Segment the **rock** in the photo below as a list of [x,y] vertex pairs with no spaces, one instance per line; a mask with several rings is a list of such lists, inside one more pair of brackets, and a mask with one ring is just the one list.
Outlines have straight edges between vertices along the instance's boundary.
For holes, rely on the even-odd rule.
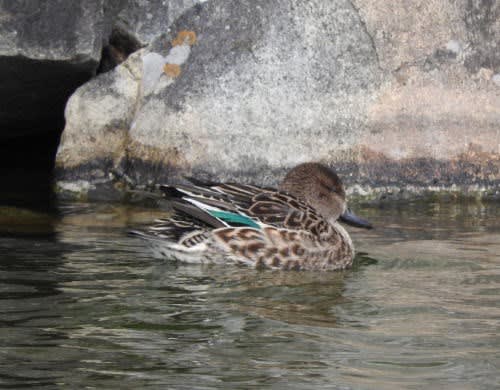
[[163,69],[166,63],[165,58],[161,55],[157,53],[148,53],[143,56],[143,76],[142,83],[144,94],[148,95],[155,90],[160,81],[160,79],[163,73]]
[[[307,2],[297,0],[253,1],[210,0],[205,2],[147,2],[153,7],[135,14],[120,11],[138,40],[148,42],[148,46],[105,75],[101,75],[78,90],[68,102],[65,128],[57,158],[56,177],[67,187],[72,181],[89,183],[86,188],[115,188],[114,196],[129,187],[142,187],[179,180],[183,174],[211,180],[238,180],[273,186],[285,169],[302,161],[319,160],[336,166],[348,185],[358,183],[360,189],[397,188],[405,194],[421,189],[438,190],[455,185],[488,189],[500,184],[499,123],[500,94],[495,83],[476,76],[480,68],[499,73],[496,54],[487,52],[500,37],[497,21],[488,17],[485,8],[496,15],[496,5],[482,6],[475,2],[445,5],[421,0],[392,1],[381,4],[366,0],[315,0]],[[137,1],[127,3],[132,10]]]
[[0,233],[3,237],[8,236],[20,237],[24,236],[31,237],[54,237],[54,226],[57,220],[53,214],[43,212],[39,212],[29,209],[19,207],[3,206],[0,206]]
[[162,32],[165,32],[175,19],[199,1],[195,0],[178,0],[174,1],[160,0],[109,0],[104,3],[104,35],[105,39],[101,61],[97,73],[107,72],[126,59],[130,54],[147,45]]
[[0,72],[2,79],[0,86],[0,137],[23,135],[27,133],[46,132],[51,123],[54,127],[61,122],[61,114],[67,99],[77,86],[89,79],[99,63],[101,51],[102,31],[98,28],[101,21],[103,0],[91,0],[84,3],[77,1],[0,1]]
[[493,75],[491,79],[492,79],[492,80],[496,85],[500,87],[500,73],[496,73],[498,74]]
[[[144,54],[146,69],[161,55],[168,62],[181,64],[179,77],[164,74],[159,78],[166,80],[166,85],[155,93],[138,98],[133,124],[127,133],[127,175],[139,184],[169,180],[172,170],[210,175],[223,179],[230,177],[249,180],[256,172],[267,173],[267,182],[272,181],[270,172],[300,160],[309,160],[312,153],[327,158],[359,135],[358,126],[380,78],[374,48],[355,9],[346,1],[327,2],[316,1],[306,5],[296,1],[258,2],[251,5],[242,1],[205,2],[186,13],[171,26],[172,33],[154,42],[151,47],[158,54]],[[71,158],[60,152],[57,161],[60,177],[66,180],[69,160],[74,167],[89,164],[89,156],[80,152],[83,147],[67,147],[65,135],[61,144],[61,151],[71,151]],[[175,41],[183,31],[199,32],[192,53],[175,54],[176,47],[161,51],[169,41]],[[81,145],[87,144],[89,137],[84,137],[82,115],[68,115],[66,132]],[[91,159],[109,160],[110,155],[103,152],[98,156],[92,155]],[[102,124],[103,131],[111,132],[109,120]],[[149,93],[149,71],[145,71],[147,89]],[[73,101],[69,100],[67,112],[72,112]],[[103,89],[92,83],[89,90]]]
[[482,74],[491,73],[500,66],[497,58],[499,50],[493,50],[500,38],[499,6],[493,2],[482,3],[474,1],[441,7],[436,3],[419,0],[391,1],[380,4],[365,0],[354,0],[374,44],[384,75],[394,75],[381,88],[376,99],[367,111],[367,131],[358,145],[361,149],[360,158],[355,165],[359,167],[358,180],[376,183],[402,183],[424,187],[462,185],[464,189],[473,182],[494,188],[500,181],[500,136],[498,132],[500,95],[492,83],[477,75],[480,66]]
[[0,44],[0,52],[2,56],[16,56],[28,58],[35,60],[51,60],[72,59],[75,63],[92,61],[99,62],[102,36],[97,25],[102,19],[103,0],[90,0],[84,4],[78,1],[50,1],[32,0],[23,2],[1,1],[0,6],[2,10]]
[[448,41],[445,46],[448,51],[455,54],[455,56],[460,54],[462,51],[462,47],[461,43],[456,40],[455,40],[451,39],[453,40]]
[[[168,7],[163,6],[167,1],[150,0],[100,0],[76,1],[40,0],[20,1],[0,0],[0,72],[2,79],[0,86],[0,137],[16,137],[40,133],[58,137],[63,126],[63,111],[68,98],[77,88],[97,73],[110,70],[152,39],[151,29],[160,30],[172,23],[171,18],[193,5],[193,1],[169,2]],[[150,13],[153,19],[148,19]],[[143,17],[142,21],[135,19]]]
[[482,67],[486,67],[498,70],[500,66],[500,51],[498,48],[500,33],[500,3],[495,1],[470,0],[464,5],[463,16],[463,21],[468,38],[469,52],[464,64],[470,72],[475,72]]
[[121,30],[126,32],[134,37],[142,46],[146,46],[161,34],[166,32],[173,22],[185,12],[197,4],[202,2],[198,0],[112,0],[108,6],[109,21],[107,25],[112,25]]
[[[140,93],[140,84],[142,73],[142,57],[144,53],[141,51],[134,54],[114,71],[101,74],[88,83],[78,89],[76,93],[72,95],[68,102],[65,113],[67,123],[65,130],[62,135],[57,157],[58,164],[64,167],[64,177],[68,180],[75,180],[77,185],[72,187],[69,181],[60,186],[63,190],[67,189],[71,192],[78,192],[73,188],[80,188],[84,191],[95,187],[96,182],[101,183],[109,181],[121,164],[125,164],[128,145],[129,129],[135,116],[135,112]],[[87,119],[82,123],[81,118]]]

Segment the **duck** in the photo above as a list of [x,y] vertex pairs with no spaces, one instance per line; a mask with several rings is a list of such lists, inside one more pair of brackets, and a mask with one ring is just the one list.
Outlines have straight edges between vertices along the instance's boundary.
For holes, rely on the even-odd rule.
[[277,188],[267,188],[247,184],[225,183],[205,183],[192,179],[188,185],[160,185],[161,194],[171,202],[173,212],[171,217],[158,219],[145,230],[132,230],[132,234],[148,241],[156,257],[187,263],[243,264],[259,269],[264,268],[301,271],[325,271],[344,270],[352,265],[355,252],[352,240],[341,222],[360,228],[372,229],[371,223],[353,213],[347,206],[345,188],[335,170],[321,163],[310,162],[297,165],[288,172]]

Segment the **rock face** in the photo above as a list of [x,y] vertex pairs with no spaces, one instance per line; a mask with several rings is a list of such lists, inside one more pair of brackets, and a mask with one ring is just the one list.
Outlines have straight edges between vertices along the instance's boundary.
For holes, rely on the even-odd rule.
[[180,15],[200,2],[197,0],[141,0],[108,0],[105,5],[106,13],[108,17],[107,24],[108,27],[114,27],[129,34],[143,46],[146,46],[161,34],[165,32]]
[[74,90],[95,75],[106,51],[111,50],[110,56],[114,56],[112,65],[107,64],[104,70],[108,70],[124,60],[128,54],[147,44],[164,28],[172,23],[172,19],[196,3],[192,0],[174,2],[133,0],[89,0],[84,2],[73,0],[18,0],[0,0],[0,73],[2,80],[0,84],[0,137],[14,137],[52,131],[60,124],[64,108],[68,98]]
[[2,0],[0,4],[0,72],[2,79],[0,86],[0,137],[18,136],[22,133],[35,133],[47,123],[57,122],[67,99],[77,86],[88,80],[99,63],[102,37],[98,32],[98,25],[102,11],[102,0],[94,0],[83,3],[76,1],[41,1],[37,0],[21,1]]
[[149,1],[138,13],[128,13],[138,1],[121,8],[121,26],[147,47],[130,56],[124,63],[84,85],[71,97],[66,108],[66,124],[57,157],[58,188],[63,193],[92,197],[121,197],[127,188],[178,180],[182,174],[213,180],[236,180],[272,186],[285,169],[302,161],[319,160],[336,166],[348,184],[358,183],[359,193],[378,188],[494,188],[500,184],[500,89],[495,81],[500,71],[498,50],[494,50],[500,37],[499,13],[500,5],[478,2],[445,4],[413,0],[386,2],[305,0],[247,1],[212,0],[200,2]]
[[[0,202],[11,199],[10,193],[24,192],[33,196],[33,188],[37,189],[36,198],[50,197],[50,179],[60,135],[64,127],[64,109],[69,96],[80,86],[98,73],[108,71],[121,62],[131,53],[147,43],[149,29],[170,23],[169,18],[192,6],[194,2],[180,2],[167,6],[168,12],[154,14],[152,19],[155,23],[151,24],[149,12],[138,13],[145,1],[101,0],[78,1],[44,0],[0,0],[0,172],[4,191],[0,191]],[[145,23],[135,23],[130,27],[136,15],[143,15]],[[161,0],[151,3],[161,5]]]

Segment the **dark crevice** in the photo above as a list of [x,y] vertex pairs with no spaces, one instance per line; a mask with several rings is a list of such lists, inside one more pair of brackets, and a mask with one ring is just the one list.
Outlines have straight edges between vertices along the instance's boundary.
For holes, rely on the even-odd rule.
[[65,124],[64,113],[66,102],[76,88],[91,78],[95,65],[89,62],[79,63],[66,63],[58,61],[39,61],[21,57],[2,57],[0,61],[0,73],[3,79],[0,85],[0,173],[2,178],[0,188],[0,205],[9,205],[41,209],[51,208],[53,198],[51,180],[55,157],[60,136]]
[[69,98],[77,88],[88,81],[97,73],[109,71],[122,62],[132,53],[141,48],[140,42],[121,28],[113,28],[107,44],[103,49],[99,65],[94,62],[70,63],[59,61],[42,61],[21,57],[0,57],[0,73],[2,80],[0,86],[0,207],[5,205],[43,210],[50,210],[54,206],[53,175],[57,150],[61,134],[65,126],[64,109]]
[[104,45],[102,52],[101,59],[96,73],[103,73],[109,71],[127,59],[128,56],[142,47],[139,41],[133,36],[124,30],[118,27],[114,27],[108,40],[108,44]]
[[2,184],[0,192],[0,205],[23,207],[46,211],[51,210],[54,206],[54,196],[52,190],[52,172],[54,165],[54,160],[58,145],[60,131],[49,131],[25,137],[2,139],[0,143],[0,157]]

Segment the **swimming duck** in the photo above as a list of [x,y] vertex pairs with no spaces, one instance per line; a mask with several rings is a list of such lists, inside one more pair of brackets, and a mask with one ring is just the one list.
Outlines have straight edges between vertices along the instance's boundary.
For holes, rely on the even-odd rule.
[[233,262],[247,264],[257,268],[277,268],[287,270],[314,270],[325,271],[345,269],[351,266],[354,255],[354,249],[351,238],[339,221],[359,227],[372,228],[369,222],[354,215],[346,206],[346,194],[340,178],[333,170],[319,163],[303,163],[290,170],[277,189],[262,188],[251,185],[229,183],[204,185],[195,181],[192,185],[160,186],[164,196],[172,201],[174,215],[170,218],[156,220],[154,225],[144,231],[130,232],[150,241],[156,256],[190,263],[222,263]]

